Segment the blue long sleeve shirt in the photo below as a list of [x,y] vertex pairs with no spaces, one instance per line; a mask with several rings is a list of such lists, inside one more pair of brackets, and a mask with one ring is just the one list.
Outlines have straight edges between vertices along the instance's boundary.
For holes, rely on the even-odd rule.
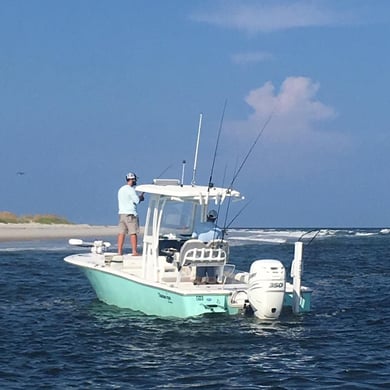
[[128,214],[137,215],[137,208],[136,206],[140,201],[139,197],[136,192],[134,188],[127,184],[124,184],[118,191],[118,214],[123,214],[130,215]]

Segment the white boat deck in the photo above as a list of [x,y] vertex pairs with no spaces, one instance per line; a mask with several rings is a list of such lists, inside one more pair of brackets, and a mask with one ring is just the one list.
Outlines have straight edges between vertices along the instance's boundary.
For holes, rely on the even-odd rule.
[[[246,284],[230,278],[228,283],[194,284],[194,278],[190,267],[182,267],[187,268],[182,271],[180,278],[178,278],[178,271],[170,264],[165,262],[163,269],[165,270],[161,276],[158,283],[171,289],[178,289],[189,292],[193,291],[201,293],[220,292],[224,291],[227,292],[248,288]],[[139,279],[143,279],[142,261],[142,256],[134,257],[131,255],[118,256],[117,254],[107,253],[98,256],[90,256],[90,254],[81,254],[73,256],[72,262],[81,266],[89,268],[100,268],[113,273],[124,276],[128,275]]]

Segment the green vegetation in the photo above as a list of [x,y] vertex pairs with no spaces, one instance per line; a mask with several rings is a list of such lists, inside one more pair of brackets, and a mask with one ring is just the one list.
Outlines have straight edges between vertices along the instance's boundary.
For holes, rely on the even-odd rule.
[[7,211],[0,211],[0,223],[29,223],[52,224],[72,224],[67,219],[54,215],[49,214],[39,215],[28,215],[19,217],[15,214]]

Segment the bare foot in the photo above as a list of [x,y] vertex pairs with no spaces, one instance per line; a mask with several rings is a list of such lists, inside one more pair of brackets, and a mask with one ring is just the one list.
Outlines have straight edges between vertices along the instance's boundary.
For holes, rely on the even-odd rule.
[[137,253],[133,253],[132,256],[141,256],[141,254]]

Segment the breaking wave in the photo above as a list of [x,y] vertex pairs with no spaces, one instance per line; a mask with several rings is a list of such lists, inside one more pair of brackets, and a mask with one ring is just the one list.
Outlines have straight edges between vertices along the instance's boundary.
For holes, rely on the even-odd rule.
[[[290,243],[301,239],[305,242],[312,240],[335,238],[366,238],[381,236],[390,234],[390,228],[364,229],[349,228],[347,229],[328,229],[280,228],[238,228],[236,229],[229,229],[226,236],[231,245],[258,244],[279,244]],[[10,242],[0,242],[0,252],[25,251],[41,250],[44,251],[65,251],[74,252],[76,248],[69,245],[67,239],[56,239],[54,240],[45,240]],[[112,237],[103,239],[110,242],[114,247],[117,243],[112,240]],[[140,237],[140,243],[143,238]],[[80,247],[76,250],[80,251]]]
[[301,239],[305,241],[309,241],[313,239],[323,239],[336,238],[371,237],[390,234],[390,228],[364,229],[356,229],[352,228],[344,229],[303,229],[299,228],[295,229],[276,229],[254,228],[249,228],[247,229],[233,229],[229,230],[227,237],[229,241],[238,245],[251,242],[262,243],[273,243],[278,244],[292,242]]

